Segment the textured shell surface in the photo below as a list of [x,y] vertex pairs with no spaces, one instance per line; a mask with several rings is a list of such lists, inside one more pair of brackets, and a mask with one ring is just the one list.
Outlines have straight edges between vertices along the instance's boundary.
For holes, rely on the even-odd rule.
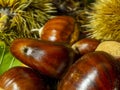
[[120,0],[97,0],[92,4],[91,9],[88,13],[88,24],[84,25],[87,27],[88,36],[94,38],[101,40],[115,40],[120,41],[120,36],[119,38],[120,30],[120,25],[119,27],[120,21],[120,14],[119,10],[120,6]]

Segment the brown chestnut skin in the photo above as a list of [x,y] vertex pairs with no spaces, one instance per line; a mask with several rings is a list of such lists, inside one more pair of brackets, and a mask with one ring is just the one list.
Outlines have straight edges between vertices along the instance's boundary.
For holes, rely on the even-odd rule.
[[81,55],[87,54],[87,53],[95,51],[95,50],[100,43],[100,41],[92,38],[85,38],[81,39],[76,42],[72,45],[73,50],[77,53]]
[[74,42],[78,39],[79,35],[79,31],[77,27],[77,23],[76,25],[74,18],[69,16],[57,16],[53,18],[49,20],[48,19],[48,23],[47,21],[40,33],[40,39],[42,40],[46,40],[55,42],[70,43],[70,44]]
[[97,52],[92,52],[84,55],[79,59],[70,67],[68,71],[63,78],[59,83],[58,85],[58,89],[56,90],[119,90],[118,87],[119,85],[116,72],[116,66],[118,66],[114,64],[117,64],[113,62],[115,62],[114,58],[107,53],[100,51],[95,51]]
[[5,72],[0,78],[0,88],[4,90],[49,90],[49,89],[45,82],[44,81],[43,77],[39,74],[38,76],[38,73],[37,73],[32,69],[28,67],[16,66],[18,67],[14,67]]
[[71,65],[73,61],[74,53],[71,48],[70,48],[65,45],[57,43],[45,41],[38,40],[34,39],[23,38],[21,39],[17,39],[13,41],[11,45],[10,50],[13,55],[14,56],[19,60],[25,64],[39,71],[45,75],[49,76],[50,77],[56,78],[60,78],[67,68]]

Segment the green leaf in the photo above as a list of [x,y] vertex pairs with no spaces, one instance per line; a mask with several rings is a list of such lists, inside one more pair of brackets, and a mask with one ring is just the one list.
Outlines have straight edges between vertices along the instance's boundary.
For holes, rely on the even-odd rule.
[[8,48],[3,41],[0,41],[0,76],[2,74],[9,69],[13,67],[22,65],[22,63],[14,57],[12,55],[9,50],[9,46]]

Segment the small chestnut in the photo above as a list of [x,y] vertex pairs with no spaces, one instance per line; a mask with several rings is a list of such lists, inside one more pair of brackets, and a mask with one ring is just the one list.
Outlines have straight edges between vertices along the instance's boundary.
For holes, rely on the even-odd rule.
[[79,31],[76,23],[75,22],[74,18],[69,16],[57,16],[47,21],[42,29],[40,29],[40,39],[42,40],[46,40],[56,42],[70,43],[70,44],[74,42],[78,39],[79,35]]
[[72,50],[72,49],[65,45],[53,42],[39,40],[33,39],[23,38],[21,39],[15,39],[12,43],[10,49],[10,50],[13,55],[14,56],[19,60],[25,64],[35,69],[48,76],[55,78],[60,78],[67,68],[71,65],[73,61],[74,53]]
[[32,69],[28,67],[16,66],[18,67],[14,67],[10,69],[4,73],[2,75],[0,78],[0,88],[3,90],[49,90],[49,88],[46,84],[42,76],[43,75],[41,75],[37,73]]
[[73,50],[77,53],[81,55],[87,54],[87,53],[95,51],[95,50],[100,43],[100,41],[92,38],[85,38],[81,39],[76,42],[72,45]]
[[96,51],[94,52],[88,53],[84,55],[79,59],[70,67],[68,71],[59,83],[58,85],[58,89],[57,90],[120,90],[120,89],[118,89],[119,85],[120,85],[118,78],[116,67],[117,66],[115,61],[113,57],[107,53],[100,51]]

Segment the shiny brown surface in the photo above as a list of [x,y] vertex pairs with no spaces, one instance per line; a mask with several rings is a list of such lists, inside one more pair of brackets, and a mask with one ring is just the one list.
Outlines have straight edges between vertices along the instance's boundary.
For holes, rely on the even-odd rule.
[[21,61],[25,64],[33,68],[38,70],[44,74],[49,76],[52,77],[56,77],[54,78],[58,77],[57,78],[61,76],[61,75],[65,70],[71,63],[73,60],[73,54],[71,50],[67,47],[63,45],[56,44],[52,42],[48,42],[32,39],[16,39],[12,44],[10,49],[12,54]]
[[90,52],[96,51],[95,50],[100,43],[101,42],[95,39],[89,38],[84,38],[80,40],[73,44],[72,47],[76,52],[82,54],[80,55],[86,54]]
[[[71,17],[70,16],[57,16],[57,17],[55,17],[49,20],[48,20],[48,22],[45,24],[41,34],[40,37],[42,40],[49,40],[49,41],[54,41],[54,42],[68,42],[69,43],[72,40],[72,43],[74,40],[72,40],[73,39],[73,37],[75,37],[75,36],[72,37],[72,35],[75,30],[74,29],[75,29],[75,20]],[[77,36],[78,35],[78,33],[76,33],[76,37],[79,37]],[[76,39],[76,38],[75,39]]]
[[118,87],[116,71],[114,65],[114,60],[111,56],[106,53],[102,52],[93,52],[85,55],[81,58],[74,64],[72,65],[68,71],[65,76],[61,81],[58,86],[58,90],[120,90],[116,87]]
[[45,85],[43,78],[32,70],[32,69],[25,67],[15,67],[7,71],[1,76],[0,81],[0,87],[5,90],[49,90],[47,86],[48,85]]

